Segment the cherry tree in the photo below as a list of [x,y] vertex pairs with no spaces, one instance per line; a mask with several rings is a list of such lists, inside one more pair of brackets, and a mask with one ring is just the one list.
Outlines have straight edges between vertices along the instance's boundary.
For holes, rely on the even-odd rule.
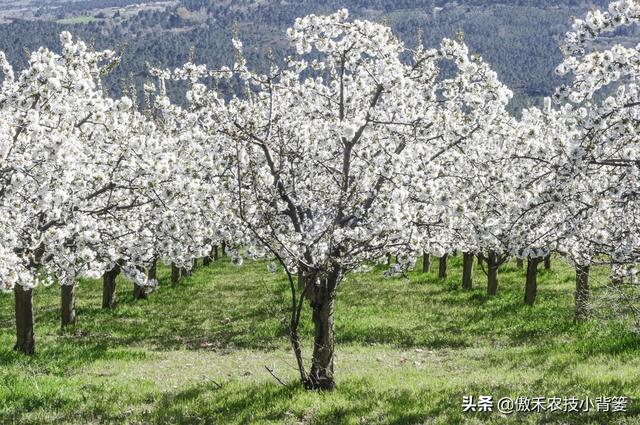
[[[52,259],[57,248],[66,246],[69,236],[65,230],[60,229],[66,222],[65,215],[73,211],[73,181],[79,165],[77,155],[83,152],[82,147],[71,133],[80,124],[77,111],[84,109],[82,98],[91,104],[97,97],[91,92],[94,87],[92,75],[97,72],[96,62],[111,58],[111,52],[91,57],[74,58],[68,34],[64,34],[63,41],[69,54],[63,58],[44,48],[32,53],[28,68],[16,78],[3,54],[1,58],[4,75],[1,104],[3,117],[2,142],[2,203],[4,227],[12,229],[2,246],[10,256],[6,264],[14,269],[2,270],[3,290],[15,290],[16,304],[17,348],[30,354],[34,349],[32,303],[32,291],[39,281],[35,272],[43,263],[58,269],[61,280],[67,283],[67,271],[75,261],[62,265]],[[85,67],[74,67],[84,60]]]
[[[197,258],[208,258],[216,255],[217,247],[235,238],[234,227],[235,217],[231,212],[228,193],[225,189],[223,178],[229,164],[224,160],[226,146],[211,142],[211,136],[218,133],[218,124],[204,108],[206,101],[201,99],[204,94],[204,86],[197,83],[198,78],[205,75],[206,68],[189,63],[182,69],[178,69],[173,72],[151,68],[150,72],[156,78],[157,83],[148,82],[145,86],[148,106],[147,114],[158,127],[167,140],[165,150],[157,165],[166,174],[158,179],[163,190],[158,192],[160,206],[155,220],[158,242],[155,246],[155,256],[167,264],[172,263],[174,270],[190,270]],[[188,105],[183,107],[171,102],[167,94],[166,83],[172,80],[186,81],[190,86],[186,96]]]
[[575,196],[574,183],[571,178],[570,165],[571,158],[574,153],[569,130],[562,111],[552,110],[550,99],[545,99],[545,108],[541,110],[536,108],[525,110],[514,135],[515,141],[512,147],[511,164],[507,173],[511,180],[512,200],[509,217],[507,221],[509,252],[518,258],[527,259],[527,267],[524,302],[529,305],[535,304],[537,292],[537,268],[542,261],[547,264],[551,252],[561,251],[561,243],[576,233],[572,224],[581,217]]
[[610,256],[615,281],[625,276],[635,280],[639,255],[638,188],[640,172],[640,149],[637,138],[640,95],[636,80],[639,74],[638,61],[640,54],[637,46],[626,46],[621,43],[603,45],[599,41],[604,36],[626,26],[637,24],[640,19],[640,4],[632,0],[623,0],[610,3],[607,11],[592,10],[582,19],[576,19],[573,24],[573,30],[567,33],[562,48],[566,58],[557,68],[558,74],[572,76],[571,82],[556,89],[555,100],[568,102],[564,109],[574,133],[575,154],[571,161],[574,179],[580,183],[580,201],[585,211],[581,220],[578,236],[567,242],[567,251],[572,252],[577,264],[577,277],[576,306],[584,303],[584,295],[579,300],[580,285],[583,292],[588,286],[588,266],[595,254],[606,254]]
[[418,155],[411,166],[416,167],[412,170],[411,193],[421,218],[415,224],[418,231],[417,246],[424,252],[440,256],[440,277],[446,277],[446,257],[449,252],[462,251],[464,256],[463,286],[470,289],[474,255],[490,249],[478,241],[477,232],[470,227],[467,215],[472,215],[481,220],[486,218],[474,211],[474,204],[481,195],[493,196],[501,190],[494,182],[487,182],[482,177],[497,173],[501,166],[497,160],[493,165],[481,159],[499,157],[504,151],[503,144],[513,127],[512,119],[506,111],[506,106],[512,95],[510,90],[500,82],[495,72],[477,56],[471,56],[463,43],[445,39],[440,49],[441,59],[455,65],[457,71],[454,76],[442,75],[433,82],[434,93],[440,101],[440,118],[433,121],[432,135],[417,146]]
[[[302,382],[309,389],[332,389],[334,385],[334,309],[338,287],[345,275],[360,268],[365,262],[383,262],[387,253],[398,253],[402,264],[411,264],[416,247],[423,247],[429,219],[437,217],[442,208],[435,206],[435,194],[421,188],[420,200],[429,205],[430,212],[421,213],[411,189],[424,184],[425,175],[435,173],[433,164],[474,132],[477,125],[488,125],[495,114],[489,104],[505,105],[510,93],[498,84],[493,73],[476,58],[471,59],[464,44],[446,39],[437,49],[408,49],[383,25],[361,20],[349,21],[346,9],[332,15],[300,17],[286,33],[296,52],[282,68],[273,63],[266,75],[250,71],[242,55],[242,42],[233,39],[237,53],[234,67],[213,71],[190,63],[172,75],[193,80],[188,95],[196,121],[217,153],[216,175],[221,176],[236,223],[228,227],[226,240],[245,246],[247,257],[272,257],[288,275],[292,299],[290,338]],[[305,299],[310,301],[314,326],[314,347],[310,371],[304,363],[298,329]],[[235,76],[244,82],[244,95],[227,100],[198,81],[204,78],[223,79]],[[443,75],[440,64],[446,61],[457,65],[454,77]],[[416,157],[433,159],[416,163]]]
[[139,116],[129,99],[112,100],[103,94],[100,78],[114,63],[116,57],[112,51],[94,52],[81,41],[74,42],[69,33],[62,33],[62,54],[42,48],[31,54],[28,67],[16,76],[2,54],[0,58],[4,74],[0,104],[3,121],[0,133],[2,185],[0,189],[0,206],[2,210],[3,246],[3,268],[0,272],[3,290],[15,292],[16,301],[17,349],[31,354],[34,349],[32,302],[32,290],[39,282],[50,283],[57,281],[62,285],[65,316],[63,320],[73,321],[73,288],[78,276],[98,276],[122,258],[123,246],[129,247],[129,262],[123,269],[141,285],[150,284],[137,270],[141,256],[133,254],[132,245],[144,250],[144,246],[131,244],[139,240],[141,215],[131,214],[134,210],[152,202],[146,189],[156,179],[146,156],[162,150],[152,132],[153,128]]

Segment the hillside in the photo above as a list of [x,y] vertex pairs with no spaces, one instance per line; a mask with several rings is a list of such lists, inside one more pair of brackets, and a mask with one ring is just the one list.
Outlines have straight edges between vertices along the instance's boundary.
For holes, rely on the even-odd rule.
[[[155,65],[174,67],[186,62],[191,46],[195,48],[196,60],[214,66],[231,63],[233,57],[229,40],[231,23],[238,22],[246,46],[257,46],[247,54],[254,63],[264,64],[269,47],[281,58],[286,50],[284,31],[297,17],[312,13],[327,13],[346,6],[354,16],[388,22],[407,44],[415,44],[418,32],[423,31],[426,44],[432,46],[444,37],[456,37],[462,31],[471,49],[485,58],[517,95],[511,107],[516,110],[531,102],[537,103],[560,83],[552,72],[562,58],[558,46],[564,32],[570,28],[571,16],[580,16],[595,5],[604,6],[604,1],[529,1],[521,0],[494,2],[483,0],[448,2],[437,0],[362,0],[340,1],[310,0],[299,2],[269,0],[256,2],[243,0],[218,2],[207,0],[156,1],[116,0],[13,0],[0,6],[0,47],[13,63],[25,63],[24,48],[33,49],[41,45],[57,47],[57,33],[66,30],[95,42],[97,48],[118,45],[124,50],[123,63],[111,78],[112,89],[117,93],[130,86],[131,80],[145,75],[145,61]],[[637,33],[630,32],[629,36],[636,37]]]

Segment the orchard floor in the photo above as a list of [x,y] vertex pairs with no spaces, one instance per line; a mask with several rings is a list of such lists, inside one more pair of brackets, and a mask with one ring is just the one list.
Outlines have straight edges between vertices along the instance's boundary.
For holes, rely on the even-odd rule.
[[[119,304],[114,311],[101,310],[101,284],[96,281],[82,281],[78,291],[78,325],[65,333],[59,331],[59,287],[36,289],[37,354],[30,358],[14,353],[13,295],[0,295],[0,423],[30,423],[341,424],[482,424],[562,423],[567,424],[640,424],[640,340],[616,322],[594,320],[577,326],[573,322],[573,270],[556,258],[551,271],[540,271],[538,300],[533,308],[523,305],[523,272],[510,263],[501,268],[499,295],[486,297],[485,278],[477,266],[473,291],[460,290],[461,259],[453,258],[448,279],[441,281],[434,274],[410,273],[410,281],[382,278],[382,269],[366,274],[353,274],[342,284],[336,308],[337,353],[336,370],[337,389],[331,393],[305,392],[296,381],[296,371],[287,336],[289,296],[287,283],[281,274],[268,274],[265,263],[248,263],[239,269],[224,260],[197,271],[175,288],[168,283],[168,270],[161,269],[159,289],[146,301],[132,302],[130,282],[119,281]],[[503,397],[569,397],[628,396],[631,400],[626,413],[535,413],[506,415],[498,413],[463,413],[462,402],[464,395]],[[303,343],[307,359],[311,349],[308,307],[304,316]],[[597,297],[598,283],[605,280],[606,270],[598,270],[593,280]],[[288,385],[281,387],[265,369],[266,365]]]

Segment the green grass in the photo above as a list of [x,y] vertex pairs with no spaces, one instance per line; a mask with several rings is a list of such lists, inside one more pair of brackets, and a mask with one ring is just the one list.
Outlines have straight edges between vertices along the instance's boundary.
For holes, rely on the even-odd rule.
[[[557,259],[552,270],[540,272],[538,300],[533,308],[523,305],[523,272],[510,263],[501,269],[499,295],[486,297],[485,278],[478,268],[475,275],[475,290],[460,290],[460,257],[450,261],[450,278],[440,282],[434,274],[411,273],[409,283],[400,279],[383,279],[381,268],[367,274],[351,274],[341,286],[336,308],[337,355],[336,366],[337,389],[332,393],[305,392],[296,381],[296,371],[287,338],[289,295],[284,276],[268,274],[265,263],[250,263],[239,269],[224,261],[199,269],[176,288],[168,284],[168,269],[161,269],[159,289],[146,301],[133,302],[130,282],[119,281],[117,310],[101,310],[101,284],[96,281],[81,281],[78,293],[78,325],[64,333],[59,330],[59,287],[36,289],[37,354],[27,358],[14,352],[13,297],[0,295],[0,423],[40,423],[331,424],[428,424],[487,423],[640,424],[640,362],[638,338],[620,323],[593,320],[579,325],[573,324],[573,270]],[[632,400],[626,413],[538,414],[462,413],[462,399],[465,395],[565,397],[629,396]],[[307,360],[311,349],[308,308],[303,318],[303,342]],[[607,270],[594,270],[594,296],[598,295]],[[281,387],[265,369],[266,364],[289,385]]]

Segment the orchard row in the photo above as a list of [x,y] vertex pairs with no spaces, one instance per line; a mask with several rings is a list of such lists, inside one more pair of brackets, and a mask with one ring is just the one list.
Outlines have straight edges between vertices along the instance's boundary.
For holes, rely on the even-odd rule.
[[[613,1],[606,12],[594,10],[574,22],[561,47],[566,56],[557,73],[569,75],[571,83],[558,89],[542,108],[526,109],[519,119],[506,112],[512,93],[483,59],[471,54],[462,40],[444,39],[438,47],[406,46],[383,24],[349,19],[347,11],[301,18],[287,31],[292,53],[281,65],[273,61],[267,73],[251,71],[244,58],[242,41],[234,37],[235,64],[215,70],[191,62],[176,70],[152,69],[142,97],[109,98],[101,79],[119,60],[113,51],[97,52],[63,32],[61,53],[42,48],[31,54],[28,67],[17,74],[1,54],[3,76],[0,103],[0,288],[15,292],[19,350],[34,352],[31,293],[38,284],[59,283],[69,295],[79,276],[105,277],[105,305],[110,306],[109,287],[120,272],[135,282],[139,296],[145,296],[157,283],[153,274],[158,261],[189,270],[195,258],[210,257],[214,247],[225,245],[234,262],[240,265],[244,258],[268,258],[270,271],[287,273],[291,287],[290,338],[303,385],[314,390],[334,388],[333,309],[337,287],[345,275],[393,255],[397,258],[389,273],[404,273],[423,252],[441,257],[454,251],[464,252],[468,262],[478,255],[487,264],[490,294],[496,292],[498,267],[511,257],[528,260],[527,303],[535,301],[535,268],[553,251],[576,263],[578,281],[586,283],[591,261],[607,257],[615,278],[635,279],[640,242],[638,204],[640,180],[639,118],[640,94],[635,78],[640,71],[640,51],[617,44],[604,49],[597,43],[601,35],[640,21],[640,5],[632,0]],[[303,363],[298,328],[304,301],[310,301],[315,330],[311,368]],[[185,87],[185,102],[167,96],[167,85]],[[237,87],[237,96],[225,96],[229,87]]]

